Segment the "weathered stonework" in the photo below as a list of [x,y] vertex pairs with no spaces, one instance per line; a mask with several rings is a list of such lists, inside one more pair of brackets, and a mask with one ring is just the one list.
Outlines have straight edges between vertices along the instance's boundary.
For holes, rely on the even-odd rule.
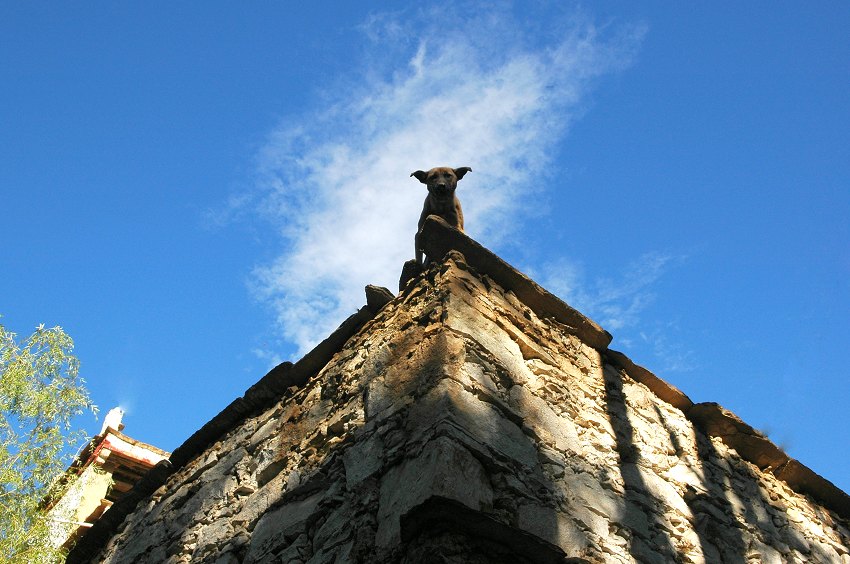
[[[374,317],[353,334],[319,372],[270,399],[230,410],[242,414],[217,425],[210,445],[198,438],[170,468],[163,465],[116,530],[78,547],[68,560],[127,563],[409,562],[850,562],[850,535],[843,493],[805,473],[805,467],[757,441],[766,440],[719,406],[692,403],[685,395],[607,347],[610,336],[572,309],[550,314],[559,305],[548,297],[528,299],[533,288],[512,274],[482,267],[473,248],[451,253],[409,283],[393,301],[371,305]],[[780,479],[799,465],[809,482]]]

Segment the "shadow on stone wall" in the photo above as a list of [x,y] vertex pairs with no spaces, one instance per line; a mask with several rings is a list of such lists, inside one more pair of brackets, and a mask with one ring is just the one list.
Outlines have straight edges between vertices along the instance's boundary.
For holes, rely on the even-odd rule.
[[635,439],[635,431],[628,414],[621,373],[610,370],[604,370],[605,407],[615,434],[620,473],[625,484],[625,507],[619,521],[628,528],[627,537],[630,554],[641,562],[668,562],[681,560],[658,516],[657,500],[651,497],[650,489],[643,478],[639,464],[641,456],[641,447]]
[[[814,556],[813,561],[830,562],[837,555],[824,553],[809,544],[804,535],[789,520],[785,508],[771,502],[750,465],[736,456],[731,457],[722,455],[709,437],[697,431],[696,436],[697,448],[704,478],[702,491],[689,490],[685,498],[694,515],[695,529],[698,534],[707,560],[737,563],[755,558],[762,562],[780,562],[786,560],[787,549],[792,549],[807,559]],[[735,514],[747,524],[742,525]]]
[[746,562],[745,552],[747,547],[740,528],[736,526],[730,526],[734,511],[728,491],[729,484],[723,482],[725,477],[716,473],[709,467],[720,459],[720,455],[709,438],[697,431],[696,442],[702,469],[704,491],[689,490],[685,498],[693,513],[695,521],[694,526],[699,537],[703,553],[707,559],[731,563]]
[[[730,563],[746,562],[746,543],[741,529],[736,526],[730,526],[733,510],[728,493],[728,484],[724,483],[728,476],[713,471],[710,467],[715,461],[720,460],[720,456],[710,439],[697,430],[695,436],[700,465],[696,472],[702,475],[702,488],[698,490],[692,487],[688,488],[684,498],[694,517],[693,525],[699,539],[701,550],[707,561]],[[681,448],[676,434],[668,430],[670,439],[679,453]]]
[[[801,558],[810,561],[833,562],[839,554],[819,544],[810,543],[803,534],[804,518],[783,502],[779,495],[770,494],[763,480],[751,464],[742,459],[733,451],[721,452],[708,436],[694,426],[691,436],[675,428],[657,404],[653,404],[654,418],[661,426],[681,465],[687,466],[690,483],[686,482],[681,496],[690,512],[688,519],[706,562],[739,563],[753,561],[777,563]],[[657,471],[648,462],[643,476],[640,471],[641,449],[652,445],[640,444],[632,420],[636,412],[629,407],[623,384],[625,376],[620,371],[606,370],[606,406],[616,436],[620,470],[626,487],[626,505],[622,519],[632,530],[629,547],[633,556],[641,561],[650,562],[682,561],[683,555],[675,548],[675,539],[667,531],[672,529],[659,515],[674,513],[664,496],[652,496],[652,485],[647,483],[645,476]],[[833,519],[821,508],[819,516],[822,523],[831,524]],[[688,537],[685,531],[680,531],[677,538],[680,542]],[[780,490],[786,486],[776,485]]]

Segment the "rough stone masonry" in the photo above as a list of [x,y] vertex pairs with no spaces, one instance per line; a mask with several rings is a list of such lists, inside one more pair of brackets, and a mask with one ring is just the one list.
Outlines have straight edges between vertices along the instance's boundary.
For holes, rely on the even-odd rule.
[[429,219],[435,242],[427,252],[446,257],[406,284],[397,297],[372,288],[369,305],[350,319],[304,363],[277,368],[176,451],[170,463],[160,465],[123,509],[116,506],[112,522],[98,527],[69,555],[69,562],[146,563],[363,563],[712,562],[850,562],[847,495],[787,456],[749,426],[715,404],[693,404],[685,395],[607,347],[611,336],[463,235]]

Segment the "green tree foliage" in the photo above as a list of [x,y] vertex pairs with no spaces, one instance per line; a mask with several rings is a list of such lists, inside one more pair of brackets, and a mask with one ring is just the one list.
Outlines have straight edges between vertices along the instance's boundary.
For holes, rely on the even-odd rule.
[[85,438],[83,431],[74,429],[72,419],[88,410],[97,412],[79,375],[79,361],[73,354],[73,341],[60,327],[46,328],[39,326],[31,336],[19,342],[16,334],[9,331],[0,323],[0,561],[18,563],[54,562],[62,558],[61,553],[48,542],[49,524],[43,510],[54,484],[67,482],[57,479],[67,467],[73,455],[73,448]]

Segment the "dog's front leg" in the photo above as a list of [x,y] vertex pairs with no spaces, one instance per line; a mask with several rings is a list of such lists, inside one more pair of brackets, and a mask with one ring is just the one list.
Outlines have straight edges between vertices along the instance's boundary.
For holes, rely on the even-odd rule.
[[423,253],[422,248],[420,242],[421,233],[421,229],[415,234],[415,253],[416,263],[419,267],[423,265]]
[[426,218],[432,213],[430,203],[430,197],[425,200],[421,214],[417,224],[417,231],[415,235],[415,252],[416,264],[421,267],[423,266],[423,248],[421,242],[422,231]]

